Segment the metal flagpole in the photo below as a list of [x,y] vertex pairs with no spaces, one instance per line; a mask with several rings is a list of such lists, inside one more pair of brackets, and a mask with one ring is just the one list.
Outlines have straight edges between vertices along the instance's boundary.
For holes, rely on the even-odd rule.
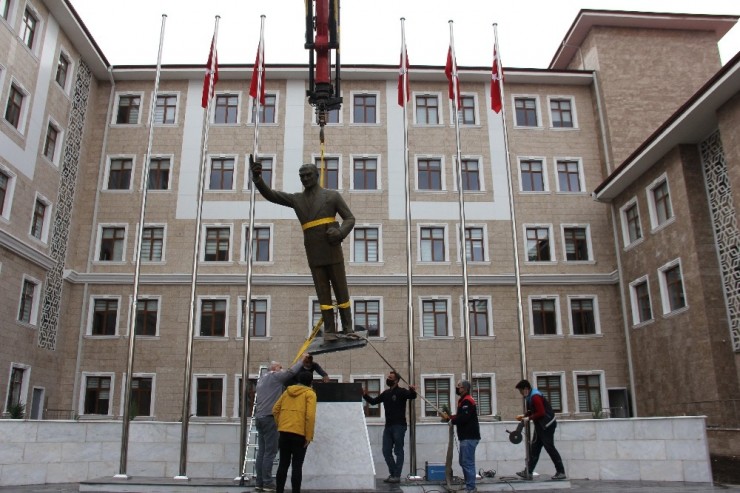
[[464,318],[463,323],[465,343],[465,360],[466,378],[471,382],[473,377],[472,368],[469,314],[470,310],[469,304],[468,273],[466,241],[465,235],[466,231],[466,222],[464,204],[460,139],[459,113],[458,102],[459,94],[457,65],[454,46],[453,21],[450,19],[450,46],[452,58],[452,72],[454,119],[456,138],[456,176],[458,188],[460,227],[459,228],[459,250],[461,258],[463,283]]
[[[240,446],[240,461],[245,457],[248,431],[247,402],[247,395],[249,379],[249,348],[252,322],[251,311],[251,297],[253,266],[253,257],[255,206],[255,187],[252,182],[251,173],[248,169],[246,172],[249,177],[250,191],[249,226],[247,234],[246,250],[247,262],[245,307],[242,311],[243,322],[243,358],[241,388],[240,415],[241,421]],[[261,15],[260,37],[257,60],[257,93],[254,98],[255,112],[255,122],[253,142],[253,156],[257,160],[258,150],[259,125],[261,118],[260,110],[262,89],[262,80],[264,69],[264,29],[265,15]],[[241,474],[245,474],[244,469]]]
[[[408,346],[408,366],[409,382],[413,385],[415,381],[414,346],[414,328],[412,270],[413,263],[411,245],[411,217],[410,194],[409,161],[408,126],[407,109],[407,89],[408,85],[407,54],[405,35],[405,18],[401,17],[401,24],[402,46],[400,69],[402,76],[404,135],[404,166],[406,221],[406,255],[407,277],[407,324]],[[416,476],[416,407],[409,400],[409,436],[411,448],[410,453],[410,476]]]
[[142,179],[142,198],[134,252],[135,264],[132,301],[128,327],[128,356],[125,387],[123,398],[123,410],[121,444],[119,472],[115,477],[120,478],[127,478],[127,459],[130,418],[130,398],[132,385],[135,350],[135,333],[138,305],[138,298],[141,264],[141,251],[148,187],[148,178],[151,155],[153,136],[154,115],[161,71],[161,63],[163,43],[167,15],[163,13],[162,18],[156,71],[154,87],[150,106],[148,139]]
[[198,188],[195,240],[192,265],[191,286],[188,319],[188,333],[186,363],[182,408],[182,418],[179,472],[175,479],[188,479],[186,474],[187,462],[188,430],[189,426],[191,389],[192,381],[192,361],[194,330],[195,306],[195,296],[201,238],[201,230],[203,199],[203,191],[205,179],[210,113],[214,80],[214,74],[217,63],[216,51],[218,31],[219,15],[216,15],[212,48],[211,65],[207,68],[210,72],[207,107],[204,116],[205,123]]

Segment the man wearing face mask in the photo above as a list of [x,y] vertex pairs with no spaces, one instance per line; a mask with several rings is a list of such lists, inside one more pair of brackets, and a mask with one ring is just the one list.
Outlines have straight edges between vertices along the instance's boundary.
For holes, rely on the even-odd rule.
[[459,463],[463,471],[466,492],[476,492],[475,450],[480,440],[480,430],[475,400],[470,394],[471,384],[466,380],[462,380],[456,383],[456,393],[459,397],[456,414],[451,416],[443,412],[441,417],[446,420],[450,420],[452,424],[457,426],[457,435],[459,442]]
[[389,476],[384,481],[388,483],[400,483],[404,459],[404,441],[407,428],[406,413],[406,402],[417,398],[416,387],[411,384],[407,390],[398,386],[401,376],[395,371],[390,371],[386,380],[386,384],[389,388],[376,397],[369,396],[366,390],[363,390],[363,399],[371,405],[376,405],[382,402],[384,407],[386,421],[383,435],[382,452],[389,470]]

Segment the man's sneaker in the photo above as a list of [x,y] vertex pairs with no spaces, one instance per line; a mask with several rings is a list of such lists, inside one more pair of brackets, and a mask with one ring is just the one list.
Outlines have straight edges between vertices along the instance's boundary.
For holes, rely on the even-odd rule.
[[270,485],[264,485],[261,490],[263,492],[276,492],[276,485],[272,484]]
[[550,479],[555,480],[565,480],[566,478],[566,476],[564,472],[558,472]]
[[532,475],[525,469],[525,470],[517,472],[516,471],[516,475],[523,479],[527,480],[531,480],[532,479]]
[[392,475],[390,475],[385,479],[384,478],[383,482],[388,483],[392,483],[394,478]]
[[388,479],[388,483],[400,483],[400,477],[398,476],[390,476]]

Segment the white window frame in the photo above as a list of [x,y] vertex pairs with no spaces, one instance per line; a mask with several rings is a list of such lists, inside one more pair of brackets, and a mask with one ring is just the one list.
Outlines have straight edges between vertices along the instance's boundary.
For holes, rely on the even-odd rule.
[[605,374],[604,370],[591,370],[575,371],[574,369],[572,376],[573,380],[572,380],[574,396],[574,406],[575,404],[574,414],[589,415],[590,411],[581,411],[579,406],[578,391],[577,376],[583,376],[595,375],[599,376],[601,407],[600,411],[602,411],[609,408],[608,392],[605,383]]
[[[271,329],[271,312],[272,308],[271,303],[271,295],[259,295],[261,296],[252,295],[251,297],[253,301],[266,301],[267,307],[266,330],[266,334],[264,337],[258,336],[250,336],[250,340],[268,340],[272,338]],[[239,296],[238,300],[236,325],[237,327],[236,339],[243,339],[244,335],[243,315],[243,310],[242,306],[245,304],[246,296]]]
[[[443,110],[444,100],[442,96],[442,92],[428,91],[412,91],[412,95],[413,126],[422,128],[429,127],[438,127],[444,125],[444,121]],[[421,123],[417,121],[417,103],[416,96],[433,96],[437,98],[438,104],[438,118],[436,123]]]
[[[561,315],[560,300],[560,295],[546,294],[534,294],[528,296],[528,306],[529,326],[528,335],[533,338],[538,339],[555,338],[559,338],[563,336],[563,331]],[[533,308],[532,304],[534,300],[554,300],[555,310],[556,334],[534,334],[534,325]]]
[[[354,265],[363,266],[384,266],[383,243],[383,229],[381,223],[362,223],[360,224],[356,224],[351,234],[350,249],[350,258],[349,263]],[[362,229],[378,229],[378,262],[361,262],[355,261],[355,230],[359,228]]]
[[[487,313],[488,333],[484,336],[478,336],[471,334],[471,338],[480,339],[485,339],[494,336],[493,317],[493,310],[492,297],[489,295],[469,295],[469,301],[486,301],[487,305]],[[460,322],[460,336],[464,338],[464,318],[467,313],[465,306],[464,297],[460,295],[459,300]]]
[[[523,237],[524,243],[523,247],[524,253],[524,263],[528,265],[552,265],[557,263],[556,242],[554,235],[554,229],[552,224],[546,224],[528,223],[523,225]],[[531,261],[529,259],[527,245],[528,240],[527,235],[527,230],[531,228],[548,228],[548,235],[550,246],[550,260],[538,261],[537,260]]]
[[[491,384],[491,414],[480,414],[480,416],[493,416],[500,415],[497,402],[496,374],[492,372],[479,373],[473,372],[473,379],[489,379]],[[471,389],[471,395],[473,388],[474,382],[470,379]],[[463,379],[467,379],[466,373],[464,373],[461,375]],[[480,409],[478,405],[478,401],[476,399],[476,406],[479,413]]]
[[[633,197],[620,207],[619,211],[620,213],[620,221],[622,234],[623,246],[625,250],[629,249],[643,242],[645,237],[645,232],[642,223],[642,215],[637,197]],[[638,217],[639,219],[641,236],[633,241],[630,240],[629,227],[626,214],[628,209],[629,209],[634,205],[637,209]]]
[[[272,163],[271,174],[271,178],[270,183],[266,182],[268,186],[273,187],[275,186],[277,155],[274,153],[270,154],[266,153],[260,153],[259,156],[260,159],[271,159]],[[244,174],[242,191],[250,191],[251,175],[251,170],[249,170],[249,155],[245,155],[244,159],[245,165],[245,172]]]
[[[149,416],[142,416],[140,420],[156,421],[155,407],[156,399],[156,373],[133,372],[133,378],[151,378],[152,382]],[[123,417],[124,411],[124,407],[125,391],[127,384],[128,375],[124,372],[122,375],[122,379],[120,395],[119,415]]]
[[[24,273],[21,279],[18,302],[16,305],[15,319],[18,324],[34,327],[38,326],[38,319],[40,307],[42,285],[41,281]],[[22,321],[18,319],[18,312],[22,301],[24,285],[27,281],[35,285],[30,316],[28,322]]]
[[[269,261],[263,261],[253,260],[253,264],[262,265],[274,265],[275,261],[274,256],[274,236],[275,232],[274,227],[274,223],[254,223],[254,229],[260,228],[262,229],[266,228],[270,231],[269,254]],[[247,264],[248,260],[246,254],[247,245],[246,236],[249,227],[249,223],[243,223],[242,228],[239,264]]]
[[[511,94],[511,104],[513,121],[515,129],[538,129],[543,130],[543,119],[540,100],[540,96],[537,94]],[[535,107],[537,120],[537,124],[534,126],[524,126],[518,125],[516,114],[516,99],[520,98],[535,99]]]
[[425,383],[427,379],[449,379],[449,400],[451,408],[455,406],[454,392],[455,386],[455,374],[445,373],[434,374],[430,373],[431,374],[422,374],[420,378],[420,387],[417,392],[423,397],[422,402],[420,405],[420,417],[430,419],[428,418],[438,419],[438,416],[426,416],[426,407],[424,403],[426,402]]
[[[585,176],[583,160],[581,157],[557,156],[553,158],[553,174],[555,183],[556,193],[570,195],[587,195],[587,189],[585,181]],[[559,178],[558,165],[560,161],[574,161],[578,163],[578,167],[579,183],[581,187],[581,190],[575,192],[566,190],[560,190],[560,182]],[[573,130],[571,129],[563,129],[566,130]]]
[[[37,192],[35,194],[34,205],[31,214],[31,220],[29,226],[28,236],[31,241],[45,245],[48,245],[49,232],[51,228],[52,215],[53,205],[50,200]],[[36,238],[32,233],[33,223],[35,212],[35,206],[37,201],[45,205],[41,236],[41,238]]]
[[[242,103],[243,95],[241,90],[224,90],[218,91],[214,90],[213,100],[210,105],[211,113],[209,120],[211,125],[218,127],[232,127],[241,125],[242,119]],[[227,95],[237,95],[237,109],[236,122],[232,123],[216,123],[215,120],[216,104],[217,96],[224,96]],[[251,105],[250,110],[251,112]]]
[[[447,191],[446,176],[446,161],[444,155],[420,154],[414,155],[414,168],[415,172],[414,177],[414,184],[416,192],[427,194],[439,194]],[[430,160],[437,159],[440,161],[440,171],[441,177],[440,181],[441,185],[441,190],[435,190],[419,189],[419,159],[426,159]]]
[[[26,128],[28,121],[28,115],[29,111],[31,94],[19,80],[12,76],[11,75],[11,80],[2,109],[3,115],[2,122],[20,136],[25,137],[26,135]],[[10,96],[10,87],[14,86],[22,93],[23,99],[21,104],[21,108],[18,125],[17,127],[13,126],[11,122],[8,121],[4,118]]]
[[[208,194],[231,192],[235,193],[238,179],[238,154],[209,154],[208,157],[207,182],[205,186],[204,192]],[[230,189],[211,189],[211,183],[212,165],[214,159],[234,159],[234,164],[232,182]]]
[[[175,161],[174,154],[151,154],[148,171],[151,169],[151,160],[156,159],[169,159],[169,169],[170,175],[168,180],[167,189],[147,189],[147,193],[161,193],[170,192],[172,189],[172,184],[175,174]],[[140,184],[140,190],[142,190],[148,186],[148,173],[144,173],[144,168],[142,165],[142,170]],[[157,125],[163,127],[171,127],[175,125]]]
[[[106,166],[104,176],[104,181],[101,188],[107,193],[130,193],[134,190],[136,163],[136,156],[128,154],[113,154],[106,157]],[[109,189],[109,185],[111,166],[113,160],[125,160],[127,159],[131,160],[131,175],[128,189]]]
[[[474,101],[474,123],[471,124],[467,123],[467,124],[460,122],[460,127],[470,128],[481,127],[479,111],[480,109],[478,94],[477,92],[462,92],[461,90],[460,95],[461,99],[464,97],[473,97]],[[454,118],[455,110],[452,104],[452,100],[447,97],[448,105],[448,110],[450,115],[449,122],[450,126],[454,126]],[[458,110],[458,114],[460,114],[462,110]],[[416,114],[414,111],[414,115]]]
[[[203,239],[201,242],[199,256],[199,263],[207,265],[230,265],[234,263],[234,258],[233,251],[234,243],[233,239],[234,227],[233,223],[210,223],[206,224],[203,224],[201,234]],[[229,261],[206,261],[205,257],[207,230],[213,228],[229,228]]]
[[[448,223],[417,223],[416,228],[416,239],[417,263],[421,265],[448,265],[450,262],[450,248]],[[441,261],[433,261],[422,260],[421,241],[422,243],[421,232],[421,228],[443,228],[443,232],[445,245],[444,252],[444,259]]]
[[75,65],[72,57],[69,52],[62,46],[56,59],[58,65],[59,57],[64,57],[68,63],[66,80],[64,86],[59,85],[56,79],[57,67],[54,68],[54,74],[53,76],[55,84],[58,88],[62,90],[65,95],[69,96],[72,84],[72,80],[74,76]]
[[[166,263],[167,233],[167,223],[145,223],[143,229],[152,228],[163,228],[162,251],[162,256],[161,260],[146,260],[142,258],[141,262],[150,265],[160,265]],[[136,253],[134,250],[131,255],[131,259],[132,263],[136,263]],[[138,239],[139,231],[138,222],[135,226],[136,228],[136,236]]]
[[[275,96],[275,122],[264,122],[260,121],[259,125],[270,126],[279,126],[280,123],[279,119],[280,95],[279,91],[275,90],[271,90],[269,91],[265,91],[265,97],[270,96]],[[253,107],[255,103],[255,100],[250,94],[248,103],[249,113],[249,119],[248,124],[253,125],[256,123],[253,117]],[[260,104],[260,109],[265,105]]]
[[[113,416],[113,412],[115,391],[115,372],[91,372],[83,371],[81,377],[81,389],[78,401],[78,414],[82,417],[95,419],[95,417],[101,416]],[[90,377],[109,377],[110,379],[109,400],[108,411],[107,415],[85,414],[86,381]]]
[[[242,378],[242,373],[234,374],[234,393],[233,404],[232,417],[238,419],[240,410],[239,395]],[[257,373],[255,374],[249,374],[248,380],[258,380],[261,375]],[[253,409],[249,409],[248,411],[253,412]]]
[[[444,295],[440,296],[418,296],[418,311],[419,315],[418,320],[419,337],[424,340],[454,339],[452,309],[453,311],[452,302],[452,297],[449,295]],[[438,301],[443,299],[446,303],[447,321],[446,335],[442,336],[424,336],[423,305],[424,301]]]
[[[465,190],[464,193],[469,194],[480,194],[487,191],[485,187],[485,168],[483,165],[483,155],[461,155],[461,160],[477,160],[479,166],[478,170],[480,189],[478,190]],[[453,187],[453,191],[458,192],[458,187],[457,180],[454,180],[452,185]],[[456,160],[456,156],[452,154],[450,163],[451,162],[454,167]],[[468,125],[468,127],[472,127],[472,125]],[[456,173],[456,170],[453,172]]]
[[[380,91],[374,90],[357,90],[355,91],[350,91],[350,125],[363,126],[381,126],[381,104]],[[374,95],[376,99],[376,121],[372,123],[358,122],[354,122],[354,97],[357,95]]]
[[[222,373],[216,373],[212,374],[208,373],[199,373],[193,375],[191,398],[191,416],[197,420],[215,420],[227,417],[227,406],[226,408],[228,390],[227,385],[227,375]],[[222,378],[222,402],[221,404],[222,412],[221,416],[197,416],[197,401],[198,379],[202,378],[215,379]]]
[[[386,375],[378,374],[350,374],[350,383],[353,383],[358,380],[377,380],[381,383],[379,389],[381,394],[384,390]],[[378,403],[377,406],[380,410],[380,415],[377,417],[365,417],[365,420],[369,423],[381,423],[385,421],[385,407],[382,403]],[[362,403],[364,407],[365,402],[363,398]]]
[[[674,211],[670,184],[666,172],[665,172],[654,180],[650,185],[645,188],[646,197],[647,201],[651,227],[651,233],[654,233],[662,229],[675,222],[676,218],[675,211]],[[663,183],[665,182],[668,192],[668,196],[672,214],[671,217],[667,218],[663,223],[658,223],[657,210],[654,194],[654,190]]]
[[[378,154],[350,154],[350,170],[349,168],[350,191],[358,193],[377,193],[383,191],[382,172],[382,156]],[[356,189],[354,181],[354,163],[355,159],[375,159],[377,164],[376,172],[377,176],[377,185],[376,189]]]
[[[655,314],[653,306],[653,297],[650,288],[649,276],[645,275],[629,283],[630,302],[632,319],[632,327],[638,327],[643,326],[653,322],[655,319]],[[640,311],[637,297],[636,286],[645,283],[647,287],[651,311],[651,318],[643,321],[640,320]]]
[[[338,123],[329,123],[327,120],[326,126],[333,127],[340,126],[344,124],[343,115],[343,107],[341,107],[337,110],[338,112]],[[316,120],[313,109],[311,109],[309,118],[311,122],[311,127],[318,127],[319,125]],[[340,91],[340,96],[344,97],[344,90]],[[344,99],[346,105],[346,99]]]
[[6,166],[0,163],[0,171],[1,171],[8,176],[8,181],[5,198],[5,201],[2,205],[2,215],[0,215],[0,222],[9,223],[11,214],[11,210],[13,203],[14,194],[17,177],[16,173]]
[[15,0],[8,0],[8,15],[7,19],[1,16],[0,17],[0,22],[6,23],[7,27],[12,30],[14,25],[15,17],[15,11],[16,9]]
[[155,93],[157,98],[161,96],[167,96],[165,97],[174,96],[176,99],[175,114],[174,123],[158,123],[156,120],[156,97],[152,108],[155,113],[155,118],[153,121],[153,125],[159,127],[175,127],[179,125],[179,114],[181,103],[180,91],[163,91]]
[[[665,264],[658,268],[658,276],[661,298],[662,313],[664,317],[684,312],[689,308],[688,296],[687,294],[684,269],[680,257]],[[681,274],[681,281],[685,305],[673,311],[670,306],[670,302],[665,272],[670,269],[677,266],[678,266]]]
[[555,376],[560,378],[562,410],[560,413],[555,413],[558,415],[566,415],[569,413],[568,400],[567,381],[565,372],[561,371],[536,371],[532,373],[532,385],[537,386],[537,378],[541,376],[544,377],[550,377]]
[[[85,333],[85,337],[97,339],[110,339],[117,338],[128,333],[128,330],[122,331],[120,325],[123,317],[121,313],[123,309],[122,302],[122,297],[119,295],[90,295],[88,306],[88,313]],[[115,335],[95,335],[92,333],[93,325],[93,319],[95,308],[95,300],[113,300],[117,301],[118,307],[116,315],[115,330]],[[129,305],[129,313],[131,311]]]
[[[598,295],[594,294],[575,294],[573,295],[567,295],[567,308],[568,312],[569,334],[570,336],[578,338],[584,338],[602,336],[600,321],[600,316]],[[571,300],[590,300],[592,301],[594,316],[594,324],[595,334],[574,334],[574,327],[571,306]]]
[[[484,257],[482,261],[467,260],[468,264],[478,265],[489,264],[490,262],[490,245],[489,241],[488,228],[486,223],[466,223],[466,228],[479,228],[483,230],[484,253]],[[461,251],[460,232],[461,226],[458,222],[455,226],[456,246],[456,261],[458,264],[462,262],[462,256],[463,252]]]
[[[197,298],[195,332],[194,338],[196,339],[214,341],[229,341],[230,305],[230,295],[198,295]],[[200,335],[201,330],[202,308],[203,301],[226,301],[226,314],[224,324],[224,336],[204,336]]]
[[[137,339],[143,338],[150,339],[159,338],[160,334],[160,330],[162,309],[162,295],[153,295],[139,294],[139,300],[153,301],[157,301],[157,319],[154,336],[142,335],[136,335]],[[121,335],[129,336],[129,329],[132,325],[131,322],[132,322],[131,318],[135,316],[133,309],[133,296],[129,295],[128,300],[128,309],[127,320],[125,329],[121,331]],[[137,305],[137,311],[138,309],[138,303]]]
[[[127,255],[128,231],[129,227],[128,223],[99,223],[97,229],[93,263],[100,265],[123,265],[127,263]],[[102,237],[102,232],[104,228],[124,228],[123,248],[122,251],[121,260],[99,260]]]
[[21,391],[19,397],[19,404],[26,406],[26,416],[30,415],[30,410],[28,407],[28,393],[32,366],[23,363],[11,362],[6,380],[6,391],[3,406],[4,414],[9,412],[7,405],[8,403],[8,397],[11,389],[10,385],[13,369],[21,369],[24,371],[23,376],[23,380],[21,384]]
[[[570,264],[595,264],[592,242],[591,231],[590,224],[576,223],[561,223],[560,228],[561,244],[563,255],[563,262]],[[565,236],[565,228],[584,228],[586,233],[586,239],[588,251],[588,260],[567,260],[567,248]]]
[[[543,156],[517,156],[517,176],[519,184],[519,193],[527,195],[532,194],[541,194],[550,193],[551,191],[549,184],[549,175],[548,171],[547,158]],[[522,169],[521,167],[524,160],[531,161],[541,161],[542,168],[543,190],[541,191],[527,191],[523,190]]]
[[[61,155],[63,148],[63,144],[65,133],[61,125],[50,116],[49,115],[46,131],[44,134],[41,149],[41,154],[44,160],[58,168],[61,159]],[[51,126],[57,131],[57,137],[55,141],[53,156],[53,159],[49,159],[44,152],[48,135],[48,127]]]
[[[116,127],[129,127],[141,125],[143,114],[145,110],[145,93],[142,91],[119,91],[115,93],[115,99],[114,108],[112,113],[111,126]],[[121,97],[125,97],[127,96],[138,96],[140,99],[140,103],[137,121],[134,123],[117,123],[117,116]]]
[[24,10],[20,18],[22,23],[23,16],[26,8],[30,10],[36,20],[36,26],[34,32],[34,37],[33,46],[29,47],[23,40],[21,36],[22,32],[22,25],[18,32],[18,39],[20,40],[20,44],[32,54],[35,58],[39,58],[41,51],[41,47],[44,43],[42,36],[45,32],[45,22],[38,10],[30,1],[25,1]]
[[378,323],[379,325],[378,330],[379,336],[373,336],[373,339],[381,340],[385,340],[386,336],[384,330],[384,298],[381,296],[350,296],[350,300],[352,308],[353,324],[354,322],[354,316],[356,312],[355,306],[357,301],[377,301],[379,308],[379,319]]
[[[337,159],[337,171],[338,175],[337,182],[337,190],[343,190],[343,160],[341,154],[325,154],[324,157],[325,161],[328,159]],[[312,153],[310,163],[314,164],[319,172],[319,176],[321,172],[318,161],[320,160],[321,156],[319,153]],[[273,177],[274,175],[274,169],[273,171]]]
[[[578,119],[576,110],[575,97],[571,95],[547,95],[547,101],[549,124],[549,129],[556,131],[570,131],[579,129]],[[555,127],[553,123],[552,112],[550,102],[555,99],[556,100],[569,100],[571,105],[571,112],[573,127]]]

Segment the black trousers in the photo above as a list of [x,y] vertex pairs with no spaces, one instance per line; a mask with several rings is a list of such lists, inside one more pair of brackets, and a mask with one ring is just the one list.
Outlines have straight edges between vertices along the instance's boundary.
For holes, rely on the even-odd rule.
[[554,435],[557,425],[557,421],[548,427],[544,428],[535,424],[535,435],[530,448],[530,456],[528,470],[530,474],[533,472],[538,462],[542,448],[544,447],[554,464],[557,473],[565,473],[564,466],[561,457],[554,444]]
[[276,475],[276,489],[277,493],[284,493],[285,484],[287,479],[287,473],[290,466],[292,466],[291,481],[292,493],[300,493],[301,489],[302,475],[302,468],[306,453],[308,447],[304,447],[305,441],[305,437],[297,434],[286,432],[280,432],[279,441],[279,464]]

